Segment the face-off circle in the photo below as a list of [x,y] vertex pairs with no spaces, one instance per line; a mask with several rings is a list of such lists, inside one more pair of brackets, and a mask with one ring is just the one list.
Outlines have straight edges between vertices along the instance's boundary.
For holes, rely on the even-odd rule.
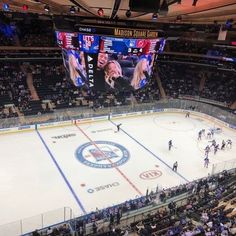
[[123,146],[114,142],[106,141],[97,141],[93,142],[89,142],[84,144],[77,148],[76,152],[75,153],[76,158],[83,164],[93,168],[113,168],[122,165],[127,162],[130,157],[130,154],[128,150]]

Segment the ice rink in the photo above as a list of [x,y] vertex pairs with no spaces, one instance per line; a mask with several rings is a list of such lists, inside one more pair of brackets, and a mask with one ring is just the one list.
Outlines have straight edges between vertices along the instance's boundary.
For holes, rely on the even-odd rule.
[[[209,168],[204,168],[204,149],[211,139],[203,137],[201,141],[197,140],[198,130],[216,127],[213,123],[203,118],[191,115],[190,118],[185,118],[184,114],[172,113],[161,113],[151,115],[91,123],[39,130],[32,132],[26,132],[17,134],[1,135],[0,140],[1,155],[0,160],[0,184],[1,188],[0,195],[0,222],[3,224],[63,207],[71,207],[75,215],[87,213],[93,210],[108,207],[145,194],[147,189],[165,188],[175,186],[210,174],[212,164],[229,160],[235,158],[236,132],[228,128],[222,128],[222,133],[214,135],[214,139],[221,145],[222,140],[232,139],[233,144],[232,149],[219,150],[215,156],[211,150],[209,155],[210,163]],[[177,160],[179,165],[177,173],[172,171],[172,165]],[[168,150],[168,142],[171,138],[173,142],[173,147],[171,151]],[[120,132],[116,132],[116,124],[122,124]]]

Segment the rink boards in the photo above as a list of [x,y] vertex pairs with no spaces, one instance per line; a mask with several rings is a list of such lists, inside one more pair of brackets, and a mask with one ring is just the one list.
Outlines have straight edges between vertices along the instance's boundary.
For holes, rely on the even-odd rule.
[[[7,128],[1,128],[0,131],[0,135],[2,134],[6,134],[20,132],[31,131],[39,129],[52,128],[65,126],[69,126],[75,124],[81,124],[94,122],[103,121],[110,119],[114,120],[116,119],[129,118],[143,116],[150,115],[154,115],[160,113],[184,113],[189,112],[188,110],[178,109],[174,109],[168,108],[170,109],[159,109],[149,110],[137,112],[133,112],[122,114],[112,114],[105,116],[78,119],[74,120],[60,121],[44,123],[41,124],[27,125],[17,127]],[[236,129],[236,125],[230,124],[206,114],[194,111],[190,111],[190,116],[194,116],[206,119],[221,127],[226,127],[232,129]]]

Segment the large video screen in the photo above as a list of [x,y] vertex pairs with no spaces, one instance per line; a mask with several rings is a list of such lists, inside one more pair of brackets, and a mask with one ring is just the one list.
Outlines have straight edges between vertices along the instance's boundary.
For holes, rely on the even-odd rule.
[[62,48],[64,64],[70,81],[77,87],[85,87],[92,89],[105,91],[130,90],[137,90],[143,88],[150,81],[156,53],[158,46],[159,39],[144,39],[122,38],[74,33],[56,32],[58,45]]

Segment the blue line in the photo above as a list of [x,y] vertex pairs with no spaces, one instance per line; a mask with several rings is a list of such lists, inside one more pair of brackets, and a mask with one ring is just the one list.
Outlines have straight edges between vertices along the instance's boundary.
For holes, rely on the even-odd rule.
[[[146,147],[136,139],[133,137],[123,129],[121,127],[120,130],[121,130],[128,136],[141,146],[152,155],[160,161],[165,165],[172,170],[172,167],[165,162],[155,154],[149,149]],[[178,175],[187,182],[191,182],[188,180],[183,176],[179,173],[177,172],[173,172]],[[111,119],[110,121],[111,123],[116,126],[116,125]]]
[[48,147],[46,143],[42,137],[38,130],[36,130],[37,133],[40,139],[47,150],[52,160],[56,166],[61,175],[65,182],[67,186],[71,192],[76,201],[83,212],[85,214],[87,214],[87,212],[86,212],[84,207],[76,194],[66,177],[56,160],[55,158]]

